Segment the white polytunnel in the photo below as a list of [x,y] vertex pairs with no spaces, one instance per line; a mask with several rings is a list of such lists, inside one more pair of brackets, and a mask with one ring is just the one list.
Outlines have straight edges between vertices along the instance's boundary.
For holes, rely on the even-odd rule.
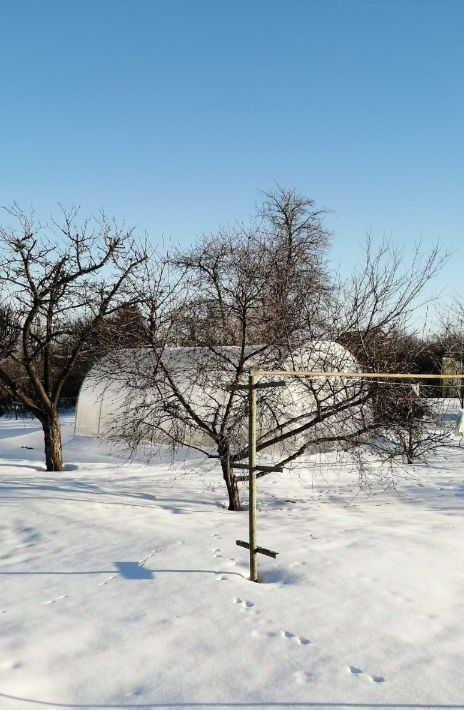
[[[95,364],[83,381],[77,403],[75,425],[75,435],[108,438],[117,438],[118,432],[127,431],[144,406],[144,415],[158,421],[159,443],[168,443],[161,435],[163,430],[168,432],[173,425],[166,413],[166,401],[172,394],[158,382],[150,387],[152,375],[161,354],[147,349],[129,349],[115,356],[108,356]],[[232,381],[241,351],[239,347],[221,347],[216,348],[172,347],[164,349],[161,355],[162,361],[185,401],[201,416],[207,419],[224,410],[229,396],[227,387]],[[352,354],[338,343],[330,341],[316,341],[294,351],[290,357],[281,357],[277,348],[253,346],[246,349],[250,355],[247,368],[319,371],[360,371],[358,363]],[[312,393],[301,381],[289,379],[287,387],[273,393],[274,398],[279,398],[279,411],[288,411],[290,417],[301,416],[315,408],[315,398],[320,399],[326,407],[350,396],[358,381],[351,380],[335,387],[329,380],[318,380],[315,386],[318,392]],[[187,444],[208,444],[208,436],[202,431],[189,430],[185,435]],[[269,424],[266,420],[266,400],[262,400],[259,428],[264,431]],[[332,417],[331,426],[348,426],[346,416]],[[240,438],[246,440],[246,424],[242,416]],[[161,427],[157,418],[162,409],[164,413]],[[247,369],[240,378],[246,384]],[[242,405],[246,396],[243,391]]]

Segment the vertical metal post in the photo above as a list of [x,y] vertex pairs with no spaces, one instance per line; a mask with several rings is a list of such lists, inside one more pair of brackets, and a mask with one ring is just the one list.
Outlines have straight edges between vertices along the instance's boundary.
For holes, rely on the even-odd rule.
[[249,534],[250,556],[250,581],[258,582],[257,559],[256,549],[257,545],[256,534],[256,438],[256,384],[254,372],[250,371],[248,382],[249,423],[248,457],[249,475]]
[[103,400],[103,396],[101,396],[100,401],[99,415],[98,417],[97,434],[99,438],[100,436],[100,431],[102,412]]

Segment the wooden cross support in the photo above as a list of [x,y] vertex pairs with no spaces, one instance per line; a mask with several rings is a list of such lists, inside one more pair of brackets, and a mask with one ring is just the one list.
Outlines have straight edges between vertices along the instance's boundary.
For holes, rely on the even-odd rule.
[[[253,389],[261,389],[273,387],[281,387],[286,386],[286,382],[283,380],[277,380],[279,381],[260,382],[253,385]],[[249,391],[249,385],[239,384],[234,385],[227,385],[225,389],[227,391],[244,390]]]
[[[259,465],[255,465],[253,468],[254,471],[260,471],[269,473],[272,472],[283,472],[283,467],[281,466]],[[251,470],[249,464],[241,463],[232,463],[232,468],[247,470]]]
[[[273,551],[262,547],[258,546],[254,548],[254,552],[262,554],[271,557],[275,559],[279,553]],[[248,549],[250,549],[250,545],[248,542],[240,540],[236,540],[236,544],[241,547]]]
[[286,386],[286,384],[285,380],[279,380],[277,381],[272,381],[255,383],[254,386],[255,389],[261,389],[275,387],[282,387]]

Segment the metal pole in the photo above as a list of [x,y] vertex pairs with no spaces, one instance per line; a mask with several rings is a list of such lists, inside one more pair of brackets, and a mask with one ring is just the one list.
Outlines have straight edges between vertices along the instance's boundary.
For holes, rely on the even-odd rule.
[[249,423],[248,459],[249,477],[249,534],[250,556],[250,581],[258,582],[257,559],[256,549],[257,545],[256,536],[256,440],[256,399],[255,374],[250,370],[248,382]]

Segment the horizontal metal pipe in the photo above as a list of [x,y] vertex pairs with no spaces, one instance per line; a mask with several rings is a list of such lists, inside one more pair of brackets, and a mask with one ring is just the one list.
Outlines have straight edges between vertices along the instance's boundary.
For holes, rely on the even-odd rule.
[[343,378],[360,379],[364,378],[377,379],[425,379],[454,380],[459,379],[464,380],[464,373],[458,374],[432,374],[402,373],[342,372],[301,371],[281,370],[250,370],[250,374],[257,376],[270,376],[308,378]]

